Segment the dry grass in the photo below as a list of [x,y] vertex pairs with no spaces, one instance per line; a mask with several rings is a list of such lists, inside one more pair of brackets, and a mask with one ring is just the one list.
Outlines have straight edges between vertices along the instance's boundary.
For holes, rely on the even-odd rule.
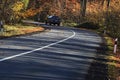
[[109,62],[107,63],[116,67],[119,67],[120,69],[120,52],[118,50],[116,54],[114,53],[113,52],[114,47],[114,43],[113,39],[109,37],[105,37],[106,41],[107,41],[107,45],[109,50],[109,54],[108,59],[113,62]]
[[15,26],[11,25],[13,26],[9,25],[5,25],[4,27],[4,31],[0,33],[0,38],[9,37],[13,36],[22,35],[35,32],[42,31],[45,29],[39,26],[33,27],[35,26],[27,26],[17,25]]
[[[107,42],[108,50],[108,54],[110,54],[106,57],[108,60],[108,62],[104,64],[107,64],[108,66],[108,73],[110,80],[116,80],[118,78],[119,78],[120,72],[119,74],[120,66],[120,57],[118,57],[118,53],[114,54],[113,51],[114,43],[113,39],[107,36],[105,36],[105,38]],[[118,80],[119,80],[119,79],[118,79]]]
[[114,61],[112,62],[107,63],[111,65],[112,65],[118,68],[120,68],[120,58],[119,58],[115,56],[109,56],[109,58],[107,59]]

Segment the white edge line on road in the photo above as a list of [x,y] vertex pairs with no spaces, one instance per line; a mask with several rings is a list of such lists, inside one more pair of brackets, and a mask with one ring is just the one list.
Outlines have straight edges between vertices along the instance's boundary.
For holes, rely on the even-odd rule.
[[11,59],[17,57],[27,54],[40,50],[42,50],[43,49],[54,45],[65,41],[75,36],[76,33],[75,32],[71,30],[73,33],[74,34],[69,37],[61,40],[54,43],[52,43],[48,45],[44,46],[40,48],[39,48],[29,51],[15,55],[7,57],[0,59],[0,62]]

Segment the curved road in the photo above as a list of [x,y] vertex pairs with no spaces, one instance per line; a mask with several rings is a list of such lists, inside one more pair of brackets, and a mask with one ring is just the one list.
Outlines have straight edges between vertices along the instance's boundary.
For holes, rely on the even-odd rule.
[[98,44],[102,43],[102,38],[98,35],[95,33],[85,30],[80,30],[73,28],[60,27],[56,27],[48,26],[44,25],[44,27],[48,27],[52,29],[51,30],[46,32],[39,33],[31,35],[24,36],[11,38],[1,39],[0,42],[0,80],[85,80],[87,74],[91,64],[94,60],[95,57],[97,53],[97,48],[101,46]]

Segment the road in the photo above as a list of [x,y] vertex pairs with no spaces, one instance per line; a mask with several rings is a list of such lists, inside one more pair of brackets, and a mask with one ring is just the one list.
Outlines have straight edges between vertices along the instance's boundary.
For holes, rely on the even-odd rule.
[[100,46],[100,43],[102,43],[102,38],[97,34],[93,32],[85,30],[81,30],[73,28],[59,27],[55,27],[43,25],[46,27],[48,27],[52,29],[49,31],[44,32],[30,35],[25,36],[15,37],[3,39],[0,40],[0,80],[85,80],[89,70],[90,66],[97,54],[97,48],[101,47]]

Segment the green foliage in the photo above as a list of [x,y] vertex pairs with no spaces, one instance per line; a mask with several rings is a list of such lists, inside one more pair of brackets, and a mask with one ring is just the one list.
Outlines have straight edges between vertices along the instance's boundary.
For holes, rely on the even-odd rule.
[[21,0],[24,4],[24,8],[27,9],[29,2],[29,0]]
[[110,79],[112,80],[116,80],[116,79],[118,75],[117,71],[118,72],[117,70],[116,72],[116,67],[114,66],[112,66],[116,64],[115,62],[112,62],[113,65],[109,65],[108,66],[108,74]]

